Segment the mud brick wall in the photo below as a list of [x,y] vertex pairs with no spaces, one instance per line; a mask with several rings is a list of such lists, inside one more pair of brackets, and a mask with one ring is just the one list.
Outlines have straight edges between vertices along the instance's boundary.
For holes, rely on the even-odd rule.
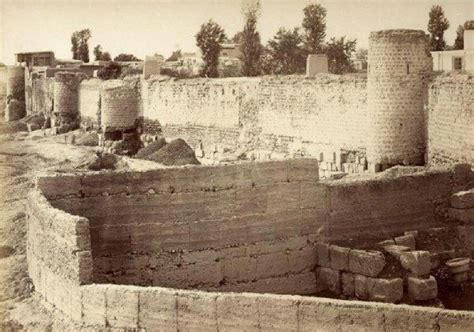
[[[65,199],[49,196],[53,205],[70,213],[89,218],[95,282],[192,288],[209,290],[246,291],[300,294],[313,293],[318,290],[313,269],[315,264],[314,245],[325,203],[316,199],[318,175],[317,162],[310,159],[288,161],[233,165],[218,167],[198,167],[163,170],[143,173],[88,176],[80,179],[81,198],[78,192]],[[43,192],[48,196],[47,180],[42,180]]]
[[53,303],[71,317],[80,318],[80,312],[78,313],[76,308],[80,301],[79,284],[92,283],[92,260],[88,222],[85,218],[71,215],[53,208],[39,190],[34,189],[28,197],[27,247],[28,272],[35,286],[35,290],[41,294],[48,302]]
[[81,82],[79,89],[79,110],[81,117],[81,123],[88,125],[91,125],[96,127],[100,126],[100,94],[101,80],[97,79],[89,79]]
[[443,163],[466,162],[474,165],[474,77],[471,73],[461,75],[441,76],[436,79],[430,87],[429,96],[428,131],[428,159],[429,163]]

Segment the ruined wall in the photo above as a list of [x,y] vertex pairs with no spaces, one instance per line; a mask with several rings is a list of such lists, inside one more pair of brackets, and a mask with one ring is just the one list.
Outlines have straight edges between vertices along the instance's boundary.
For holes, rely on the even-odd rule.
[[20,66],[7,66],[7,96],[11,96],[11,98],[21,101],[25,101],[25,68]]
[[426,146],[426,123],[423,108],[427,103],[428,85],[432,68],[432,60],[429,50],[429,38],[422,30],[386,30],[371,33],[369,39],[369,48],[368,89],[367,93],[368,105],[368,140],[367,153],[369,163],[387,165],[395,164],[416,165],[423,165]]
[[42,113],[46,116],[51,116],[53,111],[54,95],[54,78],[42,76],[37,77],[33,76],[32,83],[31,106],[31,113],[36,114]]
[[79,89],[79,110],[81,117],[81,124],[86,126],[99,127],[100,125],[100,95],[101,79],[89,79],[81,82]]
[[428,159],[429,163],[441,163],[466,162],[474,165],[474,76],[471,74],[464,74],[460,75],[447,75],[438,77],[432,84],[430,88],[429,95],[428,134]]
[[304,150],[306,155],[319,157],[321,152],[326,152],[326,158],[342,148],[357,150],[365,148],[366,82],[364,76],[348,76],[320,75],[309,80],[299,76],[221,79],[210,80],[200,79],[171,81],[167,80],[151,80],[143,81],[144,116],[147,130],[154,132],[161,127],[166,137],[183,137],[194,149],[202,146],[205,156],[211,157],[216,152],[244,152],[254,150],[263,150],[284,154],[290,153],[295,143]]
[[0,116],[4,113],[6,105],[7,99],[6,101],[7,91],[7,68],[5,67],[0,67]]
[[132,82],[121,80],[112,80],[102,83],[101,90],[101,124],[103,128],[123,129],[134,128],[136,125],[136,121],[140,115],[141,105],[140,90],[136,82]]
[[78,90],[81,79],[76,73],[59,72],[55,74],[54,80],[54,112],[60,113],[71,114],[78,114],[79,110],[79,94]]
[[[199,167],[163,170],[132,175],[120,174],[93,176],[80,179],[82,197],[51,200],[53,205],[70,213],[87,217],[90,224],[95,282],[141,285],[147,285],[214,290],[268,292],[294,294],[307,294],[317,292],[317,284],[312,270],[315,263],[314,246],[319,223],[323,221],[321,210],[324,206],[320,198],[315,197],[318,178],[317,162],[308,158],[293,161],[235,165],[220,167]],[[77,190],[73,184],[70,190]]]

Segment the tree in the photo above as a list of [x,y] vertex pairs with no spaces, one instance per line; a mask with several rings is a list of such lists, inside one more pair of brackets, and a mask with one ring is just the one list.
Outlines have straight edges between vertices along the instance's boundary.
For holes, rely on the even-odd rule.
[[296,27],[292,30],[287,30],[281,27],[274,37],[268,43],[269,48],[274,62],[274,73],[279,74],[291,74],[304,72],[306,63],[306,51],[301,46],[303,41],[303,37],[299,32],[299,28]]
[[243,33],[242,31],[238,31],[240,32],[235,33],[231,40],[229,41],[236,44],[240,44],[242,43]]
[[93,51],[95,57],[95,61],[110,61],[111,59],[111,57],[109,53],[108,52],[104,52],[102,51],[102,47],[100,44],[96,46]]
[[165,60],[167,61],[178,61],[182,56],[181,50],[178,49],[178,50],[172,52],[172,53],[170,57]]
[[71,41],[72,46],[71,50],[73,54],[73,59],[80,60],[86,63],[90,62],[89,61],[89,52],[88,41],[91,37],[91,33],[89,29],[82,29],[84,30],[77,31],[72,34]]
[[242,13],[245,19],[245,23],[241,38],[241,43],[240,47],[241,53],[241,59],[243,63],[242,68],[242,72],[244,76],[257,76],[260,72],[259,64],[262,51],[262,46],[260,40],[260,36],[258,31],[256,31],[256,24],[260,9],[260,0],[247,0],[242,3]]
[[440,5],[434,5],[431,9],[429,15],[428,30],[431,34],[430,41],[431,51],[443,51],[446,47],[446,43],[444,39],[444,32],[450,27],[448,19],[444,15],[444,11]]
[[122,61],[126,62],[135,61],[141,61],[140,59],[136,57],[132,54],[122,54],[124,53],[120,54],[114,58],[114,61]]
[[454,44],[454,49],[459,50],[465,49],[464,48],[464,29],[463,25],[459,25],[456,31],[456,38]]
[[305,31],[305,43],[307,51],[314,54],[322,52],[323,44],[326,34],[326,9],[318,4],[310,4],[303,9],[304,15],[302,26]]
[[110,62],[98,70],[97,75],[100,78],[104,80],[115,79],[119,78],[121,76],[122,68],[118,63],[114,62]]
[[197,45],[201,51],[204,64],[201,70],[201,76],[206,77],[217,77],[219,76],[218,72],[219,56],[221,48],[221,44],[225,40],[226,36],[223,29],[216,23],[214,23],[211,18],[206,24],[202,24],[199,32],[197,33],[196,38]]
[[352,55],[355,51],[356,45],[356,39],[350,40],[349,38],[346,42],[345,36],[338,39],[333,37],[326,45],[325,53],[327,54],[328,60],[329,72],[336,74],[341,74],[347,72],[351,72],[354,70],[350,59]]

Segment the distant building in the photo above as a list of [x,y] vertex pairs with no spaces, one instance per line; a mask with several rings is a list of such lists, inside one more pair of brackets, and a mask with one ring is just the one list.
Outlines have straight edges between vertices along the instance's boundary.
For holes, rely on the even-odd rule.
[[27,67],[44,66],[48,67],[52,67],[56,66],[54,52],[50,51],[43,51],[39,52],[34,52],[16,53],[15,56],[16,64],[19,65],[25,63]]
[[447,72],[452,71],[467,71],[474,72],[474,21],[470,21],[465,23],[464,37],[464,49],[462,50],[439,51],[431,52],[433,59],[433,71],[443,71]]
[[240,49],[240,45],[238,44],[232,43],[229,43],[225,44],[221,44],[221,48],[220,57],[223,57],[231,59],[240,59],[242,54]]

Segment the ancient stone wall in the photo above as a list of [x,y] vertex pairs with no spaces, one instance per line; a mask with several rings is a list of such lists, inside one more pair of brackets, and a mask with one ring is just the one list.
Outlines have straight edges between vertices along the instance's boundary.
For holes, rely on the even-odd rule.
[[20,66],[7,66],[7,96],[10,96],[10,98],[15,99],[19,101],[25,101],[25,68]]
[[96,127],[100,127],[100,119],[101,113],[100,106],[100,95],[101,79],[91,79],[82,81],[79,88],[79,110],[81,117],[81,124],[87,126]]
[[[384,226],[382,221],[415,215],[413,222],[404,226],[403,230],[424,228],[433,208],[441,213],[452,191],[463,189],[458,185],[472,183],[473,177],[470,167],[464,165],[442,170],[423,171],[397,176],[388,171],[379,179],[342,182],[317,183],[317,170],[312,160],[288,161],[211,167],[173,168],[137,173],[122,173],[87,175],[62,175],[40,178],[28,201],[29,211],[27,245],[28,268],[36,290],[45,300],[76,321],[92,328],[144,328],[152,330],[205,328],[212,331],[230,328],[301,330],[330,330],[359,328],[372,330],[401,328],[440,331],[469,329],[474,322],[474,314],[440,309],[284,295],[214,292],[128,285],[92,284],[97,270],[118,279],[118,274],[142,267],[141,274],[150,276],[151,270],[160,271],[168,278],[154,280],[183,285],[183,277],[210,278],[228,273],[229,281],[262,273],[276,273],[290,269],[303,271],[315,263],[314,239],[324,237],[320,230],[339,222],[339,216],[347,215],[348,206],[353,204],[353,216],[363,214],[381,222],[376,227],[377,235]],[[292,278],[293,273],[284,275],[286,282],[255,282],[251,292],[290,293],[308,291],[310,277]],[[403,214],[394,210],[404,210],[405,201],[396,200],[409,188],[424,188],[429,194],[420,198]],[[235,217],[244,216],[248,209],[257,211],[267,208],[276,213],[262,219],[258,213],[243,219],[221,219],[221,225],[216,225],[212,218],[230,209]],[[128,250],[130,255],[119,257],[112,255],[102,271],[94,261],[98,251],[111,253]],[[209,290],[243,290],[225,279],[218,287],[202,287]],[[152,259],[139,255],[163,247],[171,249]],[[297,207],[302,213],[296,217],[283,212],[287,207]],[[382,187],[386,187],[392,196],[376,201]],[[186,272],[167,274],[170,264],[176,264],[174,270],[187,266]],[[159,221],[173,220],[174,227],[165,229],[158,226]],[[357,236],[357,232],[348,227],[338,229],[346,236]],[[88,214],[88,218],[74,216],[57,208],[83,215]],[[418,204],[426,219],[414,212]],[[127,271],[113,270],[122,264],[127,267]],[[337,202],[349,197],[353,198],[340,206]],[[303,231],[309,233],[306,237],[294,236]],[[206,194],[217,199],[203,201]],[[362,229],[367,231],[370,227],[360,222]],[[234,201],[225,198],[233,192]],[[245,205],[246,210],[234,210]],[[317,285],[316,276],[310,278]],[[101,214],[104,209],[109,215]],[[130,282],[124,278],[120,282]]]
[[296,76],[205,80],[201,79],[171,81],[167,80],[148,80],[143,82],[143,90],[145,126],[149,131],[154,132],[161,128],[166,137],[182,137],[194,148],[202,148],[206,157],[212,157],[217,152],[248,152],[254,150],[262,150],[279,154],[291,154],[295,150],[301,150],[304,155],[320,157],[322,152],[326,161],[336,162],[333,158],[334,152],[339,156],[341,147],[351,150],[360,150],[365,148],[366,116],[366,79],[362,76],[349,76],[320,75],[309,79]]
[[427,102],[428,85],[432,69],[432,60],[429,50],[429,42],[428,37],[422,30],[386,30],[370,33],[368,58],[369,62],[368,75],[368,89],[367,93],[368,107],[367,119],[369,124],[367,147],[369,163],[387,165],[397,164],[414,165],[423,165],[426,145],[426,129],[425,114],[423,109]]
[[6,105],[7,99],[6,100],[7,92],[7,68],[5,67],[0,67],[0,116],[4,113]]
[[44,77],[46,76],[40,76],[32,79],[31,109],[31,113],[36,114],[42,113],[46,116],[51,117],[53,112],[54,94],[54,78]]
[[438,77],[430,86],[429,97],[428,132],[428,159],[429,163],[441,163],[466,162],[474,165],[474,76],[471,74],[463,74],[461,75],[450,75]]
[[79,91],[80,77],[75,73],[61,72],[55,73],[54,92],[54,112],[58,113],[75,114],[79,114]]

